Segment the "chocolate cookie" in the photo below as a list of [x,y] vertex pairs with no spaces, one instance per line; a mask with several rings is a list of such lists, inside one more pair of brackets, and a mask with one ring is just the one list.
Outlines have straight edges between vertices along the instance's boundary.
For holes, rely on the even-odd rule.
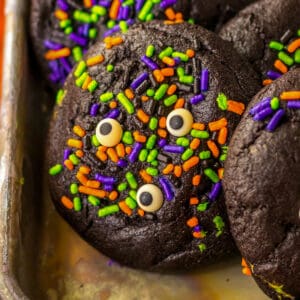
[[[291,37],[296,36],[296,32],[300,27],[300,23],[299,19],[300,11],[299,0],[261,0],[250,5],[241,11],[221,29],[220,36],[224,39],[231,42],[235,49],[251,63],[257,72],[263,75],[264,79],[266,75],[272,79],[278,78],[278,71],[285,70],[281,63],[285,64],[289,68],[292,64],[289,58],[286,58],[286,55],[295,55],[288,53],[284,53],[285,48],[281,45],[287,43]],[[280,41],[280,46],[269,43],[276,40]],[[275,72],[268,73],[275,63]],[[274,50],[274,47],[283,53],[279,55]],[[300,54],[297,54],[299,64]],[[270,82],[267,80],[266,84]]]
[[251,102],[232,138],[225,167],[224,185],[227,209],[231,226],[231,231],[242,254],[245,258],[251,270],[254,277],[262,289],[273,299],[300,299],[300,183],[299,179],[300,173],[300,68],[287,73],[257,94]]
[[214,34],[200,27],[186,23],[169,25],[158,22],[137,25],[125,34],[108,38],[92,47],[84,58],[69,76],[52,124],[49,137],[48,163],[50,167],[50,189],[54,203],[58,211],[82,237],[103,253],[128,266],[154,270],[188,269],[212,261],[234,249],[228,227],[222,192],[223,163],[226,157],[228,141],[244,110],[245,104],[259,87],[259,80],[255,78],[255,72],[235,54],[229,45]]
[[184,19],[192,22],[196,22],[206,26],[213,27],[217,24],[226,20],[238,10],[254,0],[233,0],[225,1],[221,0],[203,1],[171,0],[155,1],[149,0],[145,1],[141,0],[134,1],[108,0],[101,1],[89,0],[82,1],[78,0],[33,0],[31,11],[31,32],[34,49],[39,63],[47,79],[55,89],[62,86],[68,74],[75,63],[81,60],[82,56],[89,46],[105,36],[120,32],[126,32],[129,26],[138,21],[144,22],[154,19],[165,19],[167,23],[180,22]]

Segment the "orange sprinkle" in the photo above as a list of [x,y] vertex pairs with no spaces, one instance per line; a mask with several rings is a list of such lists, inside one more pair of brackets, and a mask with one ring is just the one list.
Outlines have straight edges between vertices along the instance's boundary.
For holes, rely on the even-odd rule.
[[186,54],[189,58],[193,58],[195,55],[195,51],[192,49],[188,49],[186,52]]
[[177,12],[175,16],[176,20],[176,23],[179,23],[179,21],[183,21],[183,14],[179,12],[178,13]]
[[227,103],[227,110],[235,113],[239,115],[242,115],[245,109],[245,107],[244,103],[231,100],[228,100]]
[[117,19],[119,11],[121,5],[121,1],[117,0],[113,0],[113,1],[110,8],[109,15],[110,19],[114,20]]
[[248,265],[245,259],[243,258],[242,257],[241,266],[244,267],[248,267]]
[[87,181],[88,181],[87,177],[83,174],[79,172],[77,172],[76,177],[81,184],[85,186],[87,185]]
[[300,38],[299,38],[295,40],[289,44],[287,48],[288,52],[292,53],[296,51],[300,46]]
[[167,131],[163,129],[159,129],[158,128],[157,133],[160,137],[165,138],[167,137]]
[[128,207],[125,201],[121,201],[118,203],[121,210],[126,214],[130,216],[132,214],[132,210]]
[[145,102],[149,100],[149,97],[145,95],[142,95],[141,98],[142,101]]
[[98,150],[102,152],[106,152],[107,150],[107,146],[100,146],[99,145]]
[[84,6],[87,8],[91,8],[92,6],[92,1],[90,0],[84,0]]
[[68,170],[73,170],[74,168],[74,166],[72,162],[68,159],[64,161],[64,165],[66,166]]
[[170,174],[174,169],[174,165],[173,164],[169,164],[163,169],[162,173],[165,175]]
[[166,9],[165,12],[166,17],[170,20],[174,20],[176,19],[176,15],[173,9],[169,7],[169,8]]
[[89,67],[102,63],[104,60],[104,56],[101,54],[93,57],[88,58],[86,61],[87,66]]
[[116,191],[112,191],[111,193],[110,191],[109,197],[108,195],[109,200],[114,201],[116,200],[118,196],[118,192]]
[[112,47],[120,44],[123,43],[123,39],[120,37],[107,37],[104,39],[104,43],[105,43],[107,49],[111,49]]
[[171,25],[175,24],[175,21],[169,20],[165,20],[164,23],[166,25]]
[[148,174],[145,170],[141,170],[139,173],[142,179],[145,183],[151,183],[152,181],[152,176]]
[[224,168],[219,168],[218,171],[218,176],[221,180],[223,178],[224,172]]
[[119,158],[115,149],[113,148],[108,148],[107,153],[107,154],[111,160],[112,161],[116,163],[118,162]]
[[190,218],[187,222],[187,225],[192,228],[193,227],[197,226],[198,224],[198,219],[195,217]]
[[76,148],[80,148],[80,150],[83,146],[83,142],[79,140],[73,139],[68,139],[67,141],[67,145],[70,147]]
[[57,9],[54,14],[55,14],[55,17],[60,20],[64,20],[68,19],[68,15],[65,11],[58,9]]
[[145,143],[147,138],[145,137],[147,136],[141,135],[140,134],[138,131],[135,131],[133,134],[135,141],[142,143]]
[[91,169],[87,166],[82,166],[79,168],[79,172],[83,174],[88,175],[91,171]]
[[211,122],[208,124],[210,131],[217,131],[221,129],[222,128],[227,126],[227,119],[225,118],[223,118],[216,121],[212,122]]
[[139,208],[138,210],[138,214],[142,217],[146,214],[145,213],[142,209]]
[[286,92],[282,92],[280,96],[281,100],[299,100],[300,98],[300,91],[288,91]]
[[174,75],[174,69],[172,68],[163,68],[162,70],[161,68],[161,73],[166,77],[170,77]]
[[181,166],[175,166],[174,169],[174,175],[179,178],[182,174],[182,170]]
[[190,160],[185,161],[182,167],[183,167],[183,169],[185,172],[189,170],[193,167],[198,164],[200,159],[199,158],[198,156],[194,156],[189,159]]
[[64,48],[57,50],[50,50],[45,53],[45,59],[48,60],[56,60],[56,59],[70,56],[71,52],[70,49],[65,47],[66,48]]
[[288,72],[288,68],[287,67],[282,61],[278,60],[277,59],[274,63],[274,67],[280,71],[282,74],[283,72],[283,74]]
[[251,270],[249,269],[251,268],[245,267],[242,269],[242,273],[247,276],[251,276],[252,274]]
[[162,59],[162,63],[163,62],[169,66],[173,67],[174,65],[175,67],[175,61],[174,59],[167,56],[166,56]]
[[134,99],[134,95],[135,96],[133,92],[130,88],[128,88],[125,90],[125,94],[127,98],[131,100]]
[[126,146],[128,147],[125,147],[125,151],[128,156],[131,152],[132,150],[132,148],[130,146]]
[[195,175],[192,179],[192,183],[194,186],[198,186],[200,184],[201,180],[201,175]]
[[83,91],[84,90],[87,90],[88,86],[92,80],[93,79],[89,76],[88,75],[84,82],[82,86]]
[[185,103],[185,100],[183,98],[179,98],[176,102],[174,106],[174,109],[183,108]]
[[176,84],[171,84],[173,85],[170,85],[167,91],[167,95],[172,95],[176,92],[177,88]]
[[270,84],[274,81],[270,79],[266,79],[264,80],[263,81],[263,86],[265,86]]
[[199,239],[204,237],[202,232],[200,232],[194,231],[193,233],[193,237],[198,238]]
[[62,204],[68,209],[73,209],[74,206],[72,200],[69,198],[65,196],[62,196],[61,199]]
[[178,19],[173,23],[178,24],[183,23],[185,21],[182,19]]
[[88,195],[92,195],[96,197],[103,198],[106,196],[106,192],[102,190],[99,190],[91,188],[81,185],[80,187],[79,185],[79,189],[78,189],[80,193],[86,194]]
[[106,153],[105,153],[101,151],[97,151],[96,153],[96,157],[100,159],[100,160],[104,162],[105,161],[107,160],[107,157]]
[[138,109],[137,112],[137,114],[136,114],[139,120],[143,122],[144,123],[148,123],[150,118],[142,109]]
[[124,144],[121,143],[116,146],[117,155],[120,157],[124,157],[125,155],[125,149]]
[[215,158],[218,158],[220,154],[220,152],[217,146],[214,141],[210,140],[208,141],[207,142],[208,148],[209,148]]
[[163,74],[162,73],[158,68],[157,70],[155,70],[153,71],[153,75],[157,82],[159,82],[159,83],[164,81],[164,79],[165,79]]
[[116,101],[112,101],[109,103],[109,107],[112,109],[116,108],[117,106],[117,102]]
[[191,197],[190,200],[190,205],[197,205],[199,203],[199,199],[196,197]]
[[80,137],[84,137],[86,133],[84,129],[78,125],[75,125],[73,128],[73,132]]
[[159,120],[159,127],[162,128],[166,128],[166,117],[161,117]]
[[195,150],[199,147],[201,142],[200,139],[196,138],[194,138],[190,144],[190,148],[193,150]]
[[80,158],[82,158],[84,156],[84,152],[81,150],[77,150],[75,153],[76,156]]
[[224,127],[220,129],[218,137],[218,142],[220,145],[224,145],[225,144],[227,139],[228,131],[227,127]]
[[92,188],[98,189],[100,186],[100,182],[95,180],[89,180],[86,182],[86,186]]
[[197,130],[201,130],[201,131],[205,129],[205,124],[201,123],[194,123],[192,126],[192,128]]

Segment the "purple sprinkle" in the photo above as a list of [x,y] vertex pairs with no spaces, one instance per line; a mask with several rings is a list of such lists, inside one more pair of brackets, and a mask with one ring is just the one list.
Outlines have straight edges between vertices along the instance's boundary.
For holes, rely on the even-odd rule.
[[163,9],[167,9],[166,8],[176,4],[177,0],[164,0],[160,3],[160,7]]
[[158,142],[158,146],[160,147],[164,147],[166,144],[167,143],[166,139],[160,139]]
[[107,1],[104,0],[100,1],[99,0],[98,5],[108,8],[109,8],[109,7],[111,3],[111,1]]
[[274,115],[269,122],[266,128],[267,130],[271,132],[274,131],[282,119],[285,114],[285,113],[284,109],[279,109]]
[[174,59],[175,63],[175,65],[177,65],[181,63],[181,61],[179,57],[175,57]]
[[280,76],[281,78],[281,74],[277,72],[270,70],[267,72],[267,75],[270,79],[275,80],[279,78]]
[[95,178],[96,180],[101,182],[102,183],[111,185],[115,183],[117,180],[113,177],[105,176],[98,173],[95,176]]
[[88,24],[84,24],[83,26],[83,30],[82,34],[87,37],[88,37],[89,33],[89,31],[90,25]]
[[145,55],[143,55],[141,59],[142,62],[146,65],[153,71],[157,69],[159,69],[159,67],[153,60],[149,58]]
[[270,107],[270,105],[271,97],[267,97],[269,98],[265,98],[256,105],[250,110],[250,114],[253,115],[254,115],[259,112],[268,107]]
[[120,110],[116,108],[111,110],[103,117],[108,118],[116,119],[119,115],[120,113]]
[[292,109],[300,109],[300,101],[288,101],[287,104],[287,108]]
[[51,73],[48,78],[53,82],[56,83],[60,80],[58,79],[60,79],[59,74],[55,73]]
[[262,121],[267,117],[273,114],[274,111],[270,108],[268,107],[255,114],[253,118],[256,121]]
[[172,153],[182,153],[184,152],[184,148],[183,146],[173,145],[165,145],[163,148],[164,151]]
[[45,40],[44,42],[44,46],[49,49],[55,50],[59,50],[59,49],[63,48],[63,45],[53,42],[49,40]]
[[122,20],[123,10],[123,6],[120,6],[118,13],[117,20],[120,20],[118,21]]
[[71,33],[69,36],[71,40],[78,44],[78,45],[82,46],[86,46],[87,44],[87,39],[78,35],[74,33]]
[[99,104],[95,103],[91,106],[90,111],[90,115],[94,117],[97,116],[98,110],[100,106]]
[[104,184],[103,186],[103,190],[110,192],[111,191],[114,189],[113,185],[108,184]]
[[130,12],[130,7],[128,6],[123,6],[122,9],[123,7],[122,14],[122,18],[123,20],[127,20],[129,18]]
[[198,95],[196,95],[190,99],[191,104],[195,105],[204,100],[204,95],[200,94]]
[[72,69],[72,66],[69,62],[67,58],[63,57],[64,58],[60,58],[59,60],[61,64],[67,73],[70,73]]
[[209,199],[213,201],[216,200],[220,193],[222,189],[222,184],[223,183],[219,182],[215,184],[214,184],[210,193],[209,194]]
[[195,226],[193,229],[195,232],[200,232],[201,228],[200,225]]
[[143,73],[136,78],[131,84],[130,87],[135,90],[146,80],[149,78],[149,74],[145,72]]
[[135,22],[135,20],[133,19],[128,19],[127,21],[127,25],[130,26],[134,24]]
[[120,27],[119,25],[115,25],[114,27],[106,31],[103,36],[106,37],[113,35],[115,33],[120,31]]
[[209,81],[209,71],[207,69],[203,69],[201,73],[201,91],[203,92],[208,91]]
[[59,65],[58,60],[52,60],[54,61],[49,61],[48,64],[49,67],[53,73],[58,73],[59,71]]
[[171,183],[164,177],[160,177],[159,180],[160,183],[162,187],[167,200],[170,201],[174,198],[174,194]]
[[117,166],[118,166],[122,168],[127,167],[128,163],[127,161],[123,159],[119,159],[118,163],[117,161]]
[[141,149],[143,148],[143,145],[140,143],[135,143],[131,152],[128,157],[128,158],[131,163],[135,162]]
[[144,2],[144,0],[136,0],[135,9],[138,13],[139,12],[143,6]]
[[65,0],[57,0],[57,4],[61,10],[66,11],[70,10],[69,9],[69,7]]
[[68,148],[64,150],[64,156],[63,154],[64,160],[64,161],[68,159],[68,158],[72,152],[70,148],[69,150]]

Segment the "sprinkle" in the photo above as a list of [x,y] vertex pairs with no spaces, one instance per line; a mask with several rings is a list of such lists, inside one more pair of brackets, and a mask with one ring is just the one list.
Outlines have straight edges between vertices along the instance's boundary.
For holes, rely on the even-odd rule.
[[283,109],[279,109],[274,115],[269,122],[266,128],[267,130],[271,132],[274,131],[282,119],[285,114],[285,111]]
[[270,103],[270,107],[271,105],[272,110],[278,110],[280,106],[280,99],[278,97],[274,97],[274,99],[273,97]]
[[157,133],[160,137],[165,138],[167,137],[167,131],[163,129],[159,129],[158,128]]
[[162,71],[161,72],[163,76],[168,77],[172,77],[174,74],[174,69],[172,68],[164,68],[160,70]]
[[201,91],[204,92],[208,91],[209,85],[209,73],[208,69],[203,69],[201,73]]
[[84,129],[78,125],[75,125],[73,128],[73,132],[80,137],[84,137],[85,135],[86,134]]
[[287,104],[287,108],[292,109],[300,109],[300,101],[288,101]]
[[155,130],[157,128],[158,124],[158,119],[155,117],[151,117],[149,124],[149,128],[152,130]]
[[204,243],[200,243],[198,246],[199,249],[202,254],[207,248],[207,247]]
[[177,178],[181,177],[182,173],[182,169],[181,166],[175,166],[174,169],[174,174]]
[[212,182],[216,183],[220,181],[218,176],[212,169],[208,168],[207,167],[204,171],[204,173]]
[[95,175],[95,179],[101,182],[101,183],[108,184],[113,184],[117,182],[117,181],[114,177],[106,176],[105,176],[101,174],[98,173]]
[[224,145],[225,144],[227,139],[228,131],[227,127],[224,127],[220,129],[218,137],[218,142],[220,145]]
[[235,113],[239,115],[242,115],[245,109],[245,105],[241,102],[231,101],[233,100],[228,100],[227,103],[227,110]]
[[154,55],[155,51],[155,47],[153,45],[149,45],[146,50],[146,56],[148,57],[152,57]]
[[209,194],[209,199],[213,201],[216,200],[220,193],[222,189],[222,185],[221,182],[217,182],[219,183],[214,184],[210,193]]
[[178,58],[182,61],[187,62],[189,59],[188,55],[185,54],[180,52],[173,52],[172,55],[173,58],[177,57]]
[[78,197],[74,197],[73,202],[74,206],[74,210],[78,212],[79,211],[81,211],[82,207],[81,203],[81,199]]
[[152,59],[145,55],[143,57],[142,55],[141,61],[148,67],[153,71],[159,69],[159,67]]
[[99,217],[103,217],[119,212],[119,206],[115,204],[115,205],[106,206],[106,207],[99,209],[98,214]]
[[166,199],[167,201],[171,201],[174,197],[174,194],[171,183],[164,177],[160,177],[159,180],[159,182],[163,189],[164,195],[165,193]]
[[94,103],[91,107],[90,111],[90,115],[94,117],[97,116],[100,105],[96,103]]
[[61,202],[64,206],[65,207],[68,209],[73,209],[74,205],[71,199],[65,196],[62,196],[61,198]]
[[210,140],[208,142],[207,140],[207,145],[209,149],[215,158],[218,158],[220,154],[220,152],[217,146],[214,141]]
[[57,164],[55,165],[49,169],[49,173],[52,177],[53,176],[57,175],[62,172],[63,168],[64,167],[60,164]]
[[118,163],[117,161],[117,166],[122,167],[120,168],[124,168],[127,167],[128,163],[127,161],[123,159],[119,159]]
[[166,128],[166,117],[161,117],[159,120],[159,127],[162,128]]
[[203,212],[207,210],[209,203],[207,202],[203,202],[205,203],[200,203],[197,207],[197,211]]
[[151,11],[153,7],[154,3],[153,4],[152,0],[146,0],[145,4],[142,7],[138,15],[138,19],[141,21],[145,21],[147,17]]
[[107,102],[113,99],[114,95],[112,92],[107,92],[101,95],[100,96],[100,101],[103,102]]
[[174,165],[173,164],[169,164],[163,169],[162,173],[165,175],[170,174],[174,169]]
[[65,159],[64,164],[68,169],[69,170],[73,170],[74,168],[74,166],[70,160],[66,160]]
[[146,143],[146,148],[150,150],[154,148],[157,138],[157,136],[155,135],[151,135],[148,139]]
[[169,98],[164,99],[164,105],[168,107],[174,104],[177,100],[177,95],[173,95],[171,96],[167,97]]
[[194,156],[188,160],[184,162],[182,166],[184,171],[186,172],[188,171],[199,163],[199,157],[195,156]]
[[123,212],[129,216],[132,215],[132,210],[130,209],[125,201],[120,201],[118,204],[120,208]]
[[220,216],[216,216],[213,220],[214,223],[217,230],[216,237],[218,237],[222,234],[225,227],[225,224],[223,220]]
[[73,195],[78,193],[78,185],[76,183],[72,183],[70,186],[70,193],[73,194]]
[[281,50],[278,54],[278,58],[284,63],[289,66],[292,66],[294,62],[292,58],[289,55],[282,51]]
[[74,139],[69,139],[67,140],[67,144],[69,147],[76,148],[80,148],[80,150],[83,146],[83,145],[82,141]]
[[85,194],[94,196],[100,198],[104,198],[106,196],[106,192],[102,190],[95,189],[83,186],[79,186],[79,192]]
[[152,176],[157,176],[158,174],[158,170],[155,168],[150,167],[146,168],[146,173]]
[[191,104],[195,105],[199,103],[205,99],[204,95],[201,94],[193,96],[190,100]]
[[280,76],[281,78],[281,74],[277,72],[271,70],[267,72],[268,79],[269,77],[271,80],[275,80],[279,78]]
[[159,56],[159,60],[160,58],[161,60],[165,57],[171,56],[173,52],[173,48],[172,47],[168,47],[166,48],[160,52]]
[[156,160],[158,154],[158,150],[157,149],[153,149],[153,151],[152,149],[148,155],[147,160],[148,163],[154,162],[152,161]]
[[250,114],[253,115],[254,115],[259,112],[268,107],[270,107],[271,97],[266,97],[252,108],[250,110]]
[[151,183],[152,181],[152,176],[148,174],[145,170],[141,170],[139,173],[142,179],[145,183]]
[[140,143],[135,143],[131,152],[129,156],[128,157],[128,158],[131,163],[135,162],[138,157],[138,155],[140,151],[143,147],[144,146]]
[[67,148],[69,149],[65,149],[64,152],[64,160],[67,160],[69,156],[70,156],[72,152],[71,149]]
[[127,189],[127,183],[125,182],[120,184],[119,184],[117,188],[118,191],[121,192]]
[[96,197],[91,195],[89,197],[88,195],[88,199],[87,197],[89,203],[93,205],[94,206],[98,206],[100,204],[100,200]]
[[176,153],[180,153],[180,154],[184,152],[184,147],[175,145],[165,145],[164,147],[163,145],[163,149],[165,152]]
[[137,131],[136,130],[133,134],[135,141],[141,143],[145,143],[147,139],[146,136],[142,135]]
[[76,177],[79,182],[83,185],[86,186],[87,184],[88,179],[87,178],[85,175],[79,172],[77,172]]
[[194,153],[195,152],[191,149],[186,149],[184,153],[181,155],[181,159],[184,161],[188,160]]
[[135,90],[146,80],[149,78],[149,74],[146,72],[145,72],[141,74],[131,83],[130,87]]
[[202,160],[209,159],[211,156],[211,152],[209,151],[201,151],[199,154],[200,159]]
[[205,139],[209,138],[209,133],[207,131],[203,131],[192,129],[190,134],[192,135],[190,136],[201,139]]
[[263,120],[273,113],[273,110],[269,107],[268,107],[264,109],[259,112],[255,115],[254,115],[253,119],[256,121],[261,121]]
[[123,133],[122,140],[125,144],[132,145],[134,141],[132,135],[133,134],[129,131],[126,131]]
[[189,219],[186,223],[188,226],[192,228],[198,225],[199,223],[198,219],[196,218],[198,217],[193,217]]
[[131,101],[126,97],[124,93],[123,94],[122,92],[117,95],[117,98],[119,101],[123,106],[129,114],[133,114],[134,112],[134,107]]
[[189,146],[190,142],[188,138],[184,137],[179,137],[178,139],[177,137],[176,143],[177,145],[185,147]]
[[105,39],[103,40],[105,44],[107,49],[111,49],[114,46],[116,46],[122,43],[123,43],[123,39],[120,37],[105,37],[107,38],[103,38]]
[[132,172],[127,172],[125,175],[126,178],[129,184],[130,188],[135,189],[137,189],[138,185],[138,184]]
[[198,186],[200,184],[201,180],[201,175],[196,175],[192,178],[192,182],[193,186]]
[[196,197],[191,197],[189,203],[191,205],[197,205],[199,203],[199,199]]
[[280,98],[282,100],[287,100],[291,101],[292,100],[300,100],[300,91],[289,91],[281,93]]
[[96,55],[98,56],[91,57],[87,59],[86,64],[89,67],[102,63],[104,60],[104,56],[102,55]]
[[137,114],[136,114],[139,120],[143,122],[144,123],[148,123],[150,118],[142,109],[138,109],[137,112]]
[[280,60],[276,60],[274,63],[274,67],[280,71],[280,72],[284,74],[285,73],[287,73],[288,69],[286,65],[282,62]]
[[218,120],[217,121],[211,122],[208,124],[210,132],[211,131],[217,131],[221,129],[222,128],[227,126],[227,120],[226,118],[222,118]]
[[70,56],[71,52],[69,48],[61,48],[63,49],[55,50],[50,50],[46,52],[45,57],[46,60],[55,60],[59,58],[66,57]]
[[227,98],[225,94],[221,93],[220,93],[217,98],[216,100],[219,108],[224,111],[227,110]]
[[275,41],[271,41],[269,44],[269,48],[270,48],[274,50],[280,51],[284,49],[284,45],[282,43]]
[[164,76],[158,68],[157,70],[155,70],[153,71],[153,75],[155,79],[158,83],[163,82],[165,78]]

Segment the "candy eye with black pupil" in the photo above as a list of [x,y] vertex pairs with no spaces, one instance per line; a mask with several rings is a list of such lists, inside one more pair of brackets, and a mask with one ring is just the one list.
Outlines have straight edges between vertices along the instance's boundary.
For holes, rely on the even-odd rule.
[[117,145],[121,140],[123,132],[122,128],[119,122],[114,119],[108,118],[106,118],[99,122],[96,128],[96,136],[98,140],[103,146],[112,147]]
[[193,117],[191,113],[187,110],[182,108],[178,109],[176,109],[169,114],[167,118],[167,129],[169,133],[175,136],[179,137],[184,136],[188,134],[192,128],[193,122]]
[[145,185],[144,185],[140,188],[139,189],[137,193],[137,201],[140,208],[147,212],[154,212],[160,209],[163,203],[163,195],[161,191],[156,185],[152,184],[147,184]]

